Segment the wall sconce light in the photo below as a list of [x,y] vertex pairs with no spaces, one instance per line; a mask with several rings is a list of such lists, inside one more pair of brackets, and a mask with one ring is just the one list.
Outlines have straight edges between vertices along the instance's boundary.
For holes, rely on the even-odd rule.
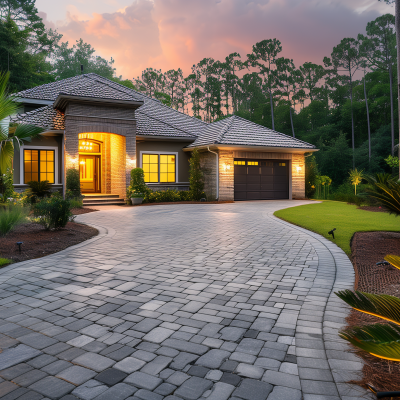
[[72,165],[73,163],[74,165],[78,163],[78,158],[71,158]]
[[131,167],[135,168],[136,166],[136,159],[128,159],[128,162]]
[[231,169],[231,168],[230,164],[228,164],[224,163],[223,166],[224,171],[226,172],[226,171]]
[[298,166],[296,167],[298,174],[301,170],[301,166]]

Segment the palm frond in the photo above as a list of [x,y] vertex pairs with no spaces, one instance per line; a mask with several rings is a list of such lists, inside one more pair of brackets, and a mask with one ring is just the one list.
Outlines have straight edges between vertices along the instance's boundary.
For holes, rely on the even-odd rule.
[[4,142],[0,142],[0,174],[4,174],[7,170],[7,169],[11,167],[13,155],[14,155],[14,149],[13,145],[10,141],[6,141]]
[[387,325],[376,324],[372,325],[368,325],[361,327],[356,327],[340,332],[339,336],[353,344],[355,346],[377,357],[395,361],[400,361],[400,327],[392,324]]
[[396,297],[387,295],[378,295],[357,291],[353,292],[349,290],[345,290],[343,291],[335,292],[336,295],[356,310],[393,322],[400,325],[400,299]]
[[37,136],[45,130],[42,128],[31,125],[25,124],[19,124],[17,126],[12,134],[10,134],[10,138],[17,139],[17,143],[16,144],[14,140],[14,146],[15,144],[18,149],[21,140],[26,140],[32,137],[36,137]]
[[5,73],[0,73],[0,121],[15,113],[18,109],[18,105],[11,96],[8,96],[7,89],[8,82],[9,78],[9,72]]
[[400,184],[396,182],[389,182],[386,184],[376,182],[375,187],[380,191],[370,191],[369,196],[377,199],[381,204],[387,208],[389,212],[400,216]]
[[393,266],[398,269],[400,269],[400,256],[390,255],[388,255],[383,258],[390,263]]

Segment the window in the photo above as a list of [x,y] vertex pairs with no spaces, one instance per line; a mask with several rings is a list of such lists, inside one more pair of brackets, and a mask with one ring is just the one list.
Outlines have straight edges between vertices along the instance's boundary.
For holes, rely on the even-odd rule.
[[82,153],[101,153],[101,146],[99,142],[87,139],[80,139],[79,142],[79,152]]
[[259,162],[253,161],[248,161],[248,165],[254,166],[258,166],[259,164]]
[[286,165],[287,164],[283,162],[278,164],[280,165],[278,166],[282,166],[285,167]]
[[142,167],[144,171],[145,179],[144,177],[146,183],[170,183],[176,181],[176,156],[168,154],[142,154]]
[[244,161],[234,161],[234,165],[246,165],[246,162]]
[[31,181],[41,181],[48,180],[52,185],[55,181],[55,172],[54,150],[24,150],[24,183],[27,183]]

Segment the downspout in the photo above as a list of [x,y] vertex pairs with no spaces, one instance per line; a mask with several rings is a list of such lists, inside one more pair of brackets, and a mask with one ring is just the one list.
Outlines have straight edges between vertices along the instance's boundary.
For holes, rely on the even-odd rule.
[[207,148],[209,152],[210,152],[216,155],[216,200],[219,200],[219,154],[216,152],[210,150],[209,145]]

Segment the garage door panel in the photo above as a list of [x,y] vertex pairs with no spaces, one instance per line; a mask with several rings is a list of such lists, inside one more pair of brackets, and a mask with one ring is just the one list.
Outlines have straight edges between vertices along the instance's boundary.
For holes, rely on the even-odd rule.
[[[289,196],[289,162],[284,162],[277,160],[236,160],[242,162],[246,162],[246,165],[235,165],[234,172],[234,190],[235,200],[260,200],[287,199]],[[251,165],[251,163],[258,163],[258,165]]]
[[250,200],[260,200],[261,198],[260,192],[254,192],[248,191],[247,194],[247,199]]

